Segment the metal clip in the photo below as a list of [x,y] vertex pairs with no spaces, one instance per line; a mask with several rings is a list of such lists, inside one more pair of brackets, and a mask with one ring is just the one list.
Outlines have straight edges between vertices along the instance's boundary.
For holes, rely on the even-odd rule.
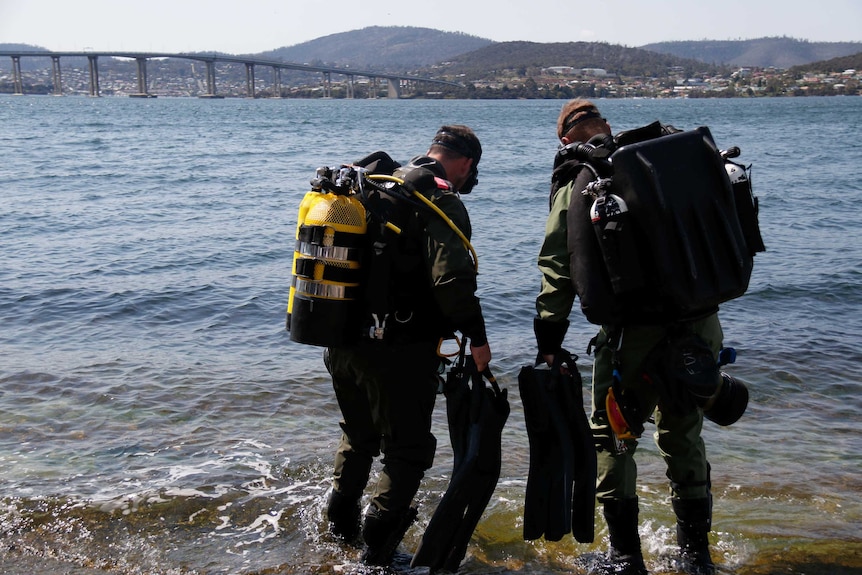
[[389,314],[385,314],[381,320],[377,313],[371,313],[372,317],[374,321],[374,325],[369,328],[369,337],[372,339],[383,340],[386,326],[386,321]]
[[611,178],[601,178],[590,182],[589,182],[585,188],[581,193],[585,196],[590,196],[594,198],[597,198],[606,194],[610,187],[611,183]]

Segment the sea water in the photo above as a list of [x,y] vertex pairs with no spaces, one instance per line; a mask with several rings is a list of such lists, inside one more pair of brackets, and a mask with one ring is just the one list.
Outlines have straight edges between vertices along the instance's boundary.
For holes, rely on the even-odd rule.
[[[598,514],[596,543],[523,541],[521,520],[529,452],[516,375],[537,354],[531,324],[539,278],[535,260],[543,236],[559,101],[225,100],[1,96],[0,111],[0,565],[6,573],[275,574],[361,572],[357,551],[330,538],[323,515],[340,417],[319,348],[292,343],[284,327],[297,209],[317,166],[338,165],[384,149],[400,162],[425,151],[434,131],[446,122],[473,126],[484,145],[478,187],[465,200],[471,216],[479,262],[479,284],[498,381],[510,390],[512,412],[503,434],[503,464],[499,485],[469,545],[463,573],[585,573],[582,555],[605,550],[608,532]],[[748,383],[752,398],[745,416],[730,428],[704,424],[715,499],[712,555],[724,573],[862,573],[862,461],[860,367],[862,356],[862,129],[862,98],[825,98],[701,100],[604,100],[597,103],[616,131],[658,120],[686,129],[708,125],[719,147],[739,146],[752,174],[767,251],[757,255],[748,294],[721,307],[726,343],[739,351],[731,373]],[[649,568],[656,573],[671,573],[674,535],[667,480],[648,425],[638,453],[641,534]],[[418,494],[419,518],[401,548],[412,552],[451,475],[452,457],[442,395],[433,422],[440,449]],[[596,329],[575,310],[567,339],[589,387],[591,358],[583,352]]]

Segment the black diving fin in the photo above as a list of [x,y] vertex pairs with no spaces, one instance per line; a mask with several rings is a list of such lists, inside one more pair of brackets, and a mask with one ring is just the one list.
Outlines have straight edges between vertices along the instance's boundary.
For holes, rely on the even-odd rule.
[[549,541],[558,541],[571,531],[578,542],[587,543],[594,541],[596,482],[596,456],[593,438],[584,410],[581,388],[582,382],[573,357],[564,350],[555,355],[554,365],[549,369],[538,368],[542,357],[537,358],[536,366],[524,366],[519,373],[519,387],[528,435],[530,455],[529,468],[525,498],[523,536],[526,541],[543,537]]
[[465,340],[458,364],[450,370],[444,388],[450,437],[454,455],[453,473],[448,487],[432,516],[411,562],[411,567],[426,566],[433,572],[444,569],[455,573],[466,554],[468,543],[497,485],[501,468],[501,433],[510,412],[506,389],[501,390],[489,369],[478,374],[471,356],[464,357]]

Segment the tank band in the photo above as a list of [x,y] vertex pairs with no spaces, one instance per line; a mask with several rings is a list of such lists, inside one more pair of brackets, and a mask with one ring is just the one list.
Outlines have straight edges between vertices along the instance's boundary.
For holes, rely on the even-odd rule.
[[329,283],[321,281],[311,281],[295,277],[293,282],[297,294],[327,299],[348,300],[355,299],[358,291],[356,286],[351,286]]
[[322,260],[305,258],[300,257],[296,259],[295,266],[295,275],[305,278],[315,280],[321,280],[346,284],[358,284],[361,279],[361,275],[359,267],[347,267],[343,265],[336,265]]
[[295,251],[305,257],[317,259],[344,262],[359,262],[361,257],[362,250],[358,248],[352,248],[340,246],[324,246],[299,240],[296,241]]
[[297,232],[297,240],[324,246],[328,244],[348,247],[355,247],[360,246],[365,234],[362,234],[339,231],[330,226],[322,225],[308,225],[302,224]]

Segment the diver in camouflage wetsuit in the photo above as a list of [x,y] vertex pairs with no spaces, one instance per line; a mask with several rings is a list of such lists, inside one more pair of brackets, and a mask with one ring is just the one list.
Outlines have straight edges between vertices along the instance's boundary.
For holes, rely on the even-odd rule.
[[[638,325],[614,326],[604,325],[593,343],[596,349],[593,374],[591,425],[598,453],[597,497],[602,505],[610,537],[609,570],[622,575],[646,574],[638,530],[637,471],[634,456],[637,446],[637,435],[624,439],[617,437],[609,420],[606,401],[617,368],[622,388],[637,405],[641,421],[628,422],[639,427],[655,412],[656,442],[665,461],[672,494],[672,505],[678,519],[677,532],[684,569],[693,575],[711,575],[715,570],[709,551],[708,533],[711,528],[710,470],[701,433],[704,411],[698,407],[681,414],[656,408],[660,397],[642,378],[644,364],[653,349],[668,336],[668,325]],[[578,258],[578,245],[573,246],[568,214],[571,203],[596,175],[583,168],[571,181],[563,182],[553,196],[542,248],[538,259],[542,277],[542,287],[536,301],[537,315],[534,324],[539,350],[550,366],[560,349],[569,324],[568,318],[577,294],[573,281],[572,258]],[[562,145],[588,141],[595,136],[611,136],[610,126],[592,103],[586,100],[572,100],[564,105],[558,120],[557,133]],[[703,339],[716,360],[724,337],[716,312],[683,323],[684,328]]]
[[[342,414],[342,437],[336,453],[333,486],[327,511],[331,531],[347,540],[356,539],[360,529],[360,501],[369,478],[373,459],[382,453],[383,467],[370,499],[361,532],[366,545],[363,562],[386,566],[417,513],[411,504],[426,470],[432,466],[437,441],[431,432],[431,419],[438,387],[438,341],[456,331],[469,338],[472,355],[480,372],[492,359],[480,303],[476,295],[476,269],[468,246],[441,216],[412,203],[379,195],[375,208],[400,229],[400,234],[380,224],[368,227],[373,247],[366,296],[368,322],[364,337],[355,345],[327,349],[325,358]],[[441,127],[425,154],[398,168],[393,174],[435,204],[467,238],[471,235],[470,219],[459,195],[469,193],[477,181],[477,167],[483,150],[471,128],[457,125]]]

